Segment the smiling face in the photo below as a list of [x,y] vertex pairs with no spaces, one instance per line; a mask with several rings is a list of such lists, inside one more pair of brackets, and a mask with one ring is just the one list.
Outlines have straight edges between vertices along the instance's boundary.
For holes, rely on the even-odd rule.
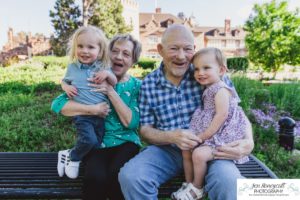
[[112,65],[111,69],[116,76],[119,81],[126,73],[130,67],[134,64],[133,57],[133,50],[134,46],[132,42],[127,40],[116,41],[110,51],[110,57]]
[[158,44],[158,51],[163,58],[165,77],[171,82],[176,85],[178,85],[182,79],[189,66],[192,57],[194,53],[194,42],[192,34],[183,26],[176,26],[169,28],[164,35],[162,40],[162,44]]
[[211,85],[221,80],[221,76],[226,72],[226,67],[222,65],[219,64],[216,59],[216,55],[212,52],[209,52],[202,54],[195,57],[193,62],[195,69],[194,73],[194,77],[198,83],[202,85],[207,86]]
[[84,32],[78,36],[77,40],[76,51],[76,56],[79,61],[84,64],[91,64],[96,61],[99,55],[100,49],[99,42],[97,38],[93,36],[92,32],[87,31],[89,32]]

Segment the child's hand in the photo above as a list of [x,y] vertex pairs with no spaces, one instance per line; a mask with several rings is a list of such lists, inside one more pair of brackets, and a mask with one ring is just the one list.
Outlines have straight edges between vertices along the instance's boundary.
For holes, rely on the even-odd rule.
[[66,93],[69,98],[72,98],[78,94],[77,91],[76,87],[75,87],[71,85],[66,84],[62,84],[62,88]]
[[94,77],[90,80],[93,82],[97,84],[99,84],[103,82],[105,80],[106,80],[109,75],[108,72],[109,74],[109,72],[105,70],[101,70],[103,71],[100,71],[94,74]]
[[202,136],[202,134],[200,134],[198,135],[199,139],[201,145],[204,141],[205,140]]

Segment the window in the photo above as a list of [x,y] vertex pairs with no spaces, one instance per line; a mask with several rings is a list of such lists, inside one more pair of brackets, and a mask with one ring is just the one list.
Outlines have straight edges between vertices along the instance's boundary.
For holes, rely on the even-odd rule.
[[158,37],[155,35],[149,35],[148,38],[148,43],[151,44],[156,44],[160,41],[158,41]]
[[240,48],[240,40],[236,40],[235,43],[236,48]]
[[222,40],[221,42],[221,46],[224,47],[226,47],[226,40]]

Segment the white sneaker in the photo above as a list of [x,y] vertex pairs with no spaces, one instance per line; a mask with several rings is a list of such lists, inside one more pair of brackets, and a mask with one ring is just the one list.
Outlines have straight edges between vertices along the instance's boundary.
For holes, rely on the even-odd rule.
[[174,191],[171,195],[171,199],[174,200],[176,200],[178,196],[178,195],[181,191],[185,189],[188,184],[187,182],[183,182],[181,187],[175,192]]
[[204,190],[203,188],[199,189],[195,187],[192,183],[189,183],[184,190],[183,190],[177,194],[177,200],[201,200],[204,195]]
[[65,167],[65,172],[68,177],[72,179],[76,179],[79,175],[79,171],[80,161],[71,161],[69,157],[68,157]]
[[63,177],[64,175],[65,169],[65,165],[67,158],[69,155],[69,150],[61,150],[63,151],[59,151],[58,154],[58,158],[57,169],[59,177]]

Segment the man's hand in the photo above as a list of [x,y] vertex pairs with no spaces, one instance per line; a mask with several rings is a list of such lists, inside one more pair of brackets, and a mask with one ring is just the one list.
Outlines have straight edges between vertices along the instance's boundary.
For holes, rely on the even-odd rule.
[[227,144],[223,146],[219,147],[216,148],[216,151],[214,151],[214,158],[217,159],[222,159],[237,160],[241,158],[250,154],[254,147],[252,140],[246,139],[241,139],[243,140],[238,140]]
[[174,133],[171,133],[173,142],[175,144],[182,150],[188,150],[192,149],[200,143],[202,142],[199,138],[199,137],[194,134],[191,130],[185,129],[178,129],[174,130]]
[[62,89],[66,92],[67,96],[71,99],[78,94],[77,91],[76,87],[75,87],[71,85],[69,85],[65,83],[66,84],[62,84]]

